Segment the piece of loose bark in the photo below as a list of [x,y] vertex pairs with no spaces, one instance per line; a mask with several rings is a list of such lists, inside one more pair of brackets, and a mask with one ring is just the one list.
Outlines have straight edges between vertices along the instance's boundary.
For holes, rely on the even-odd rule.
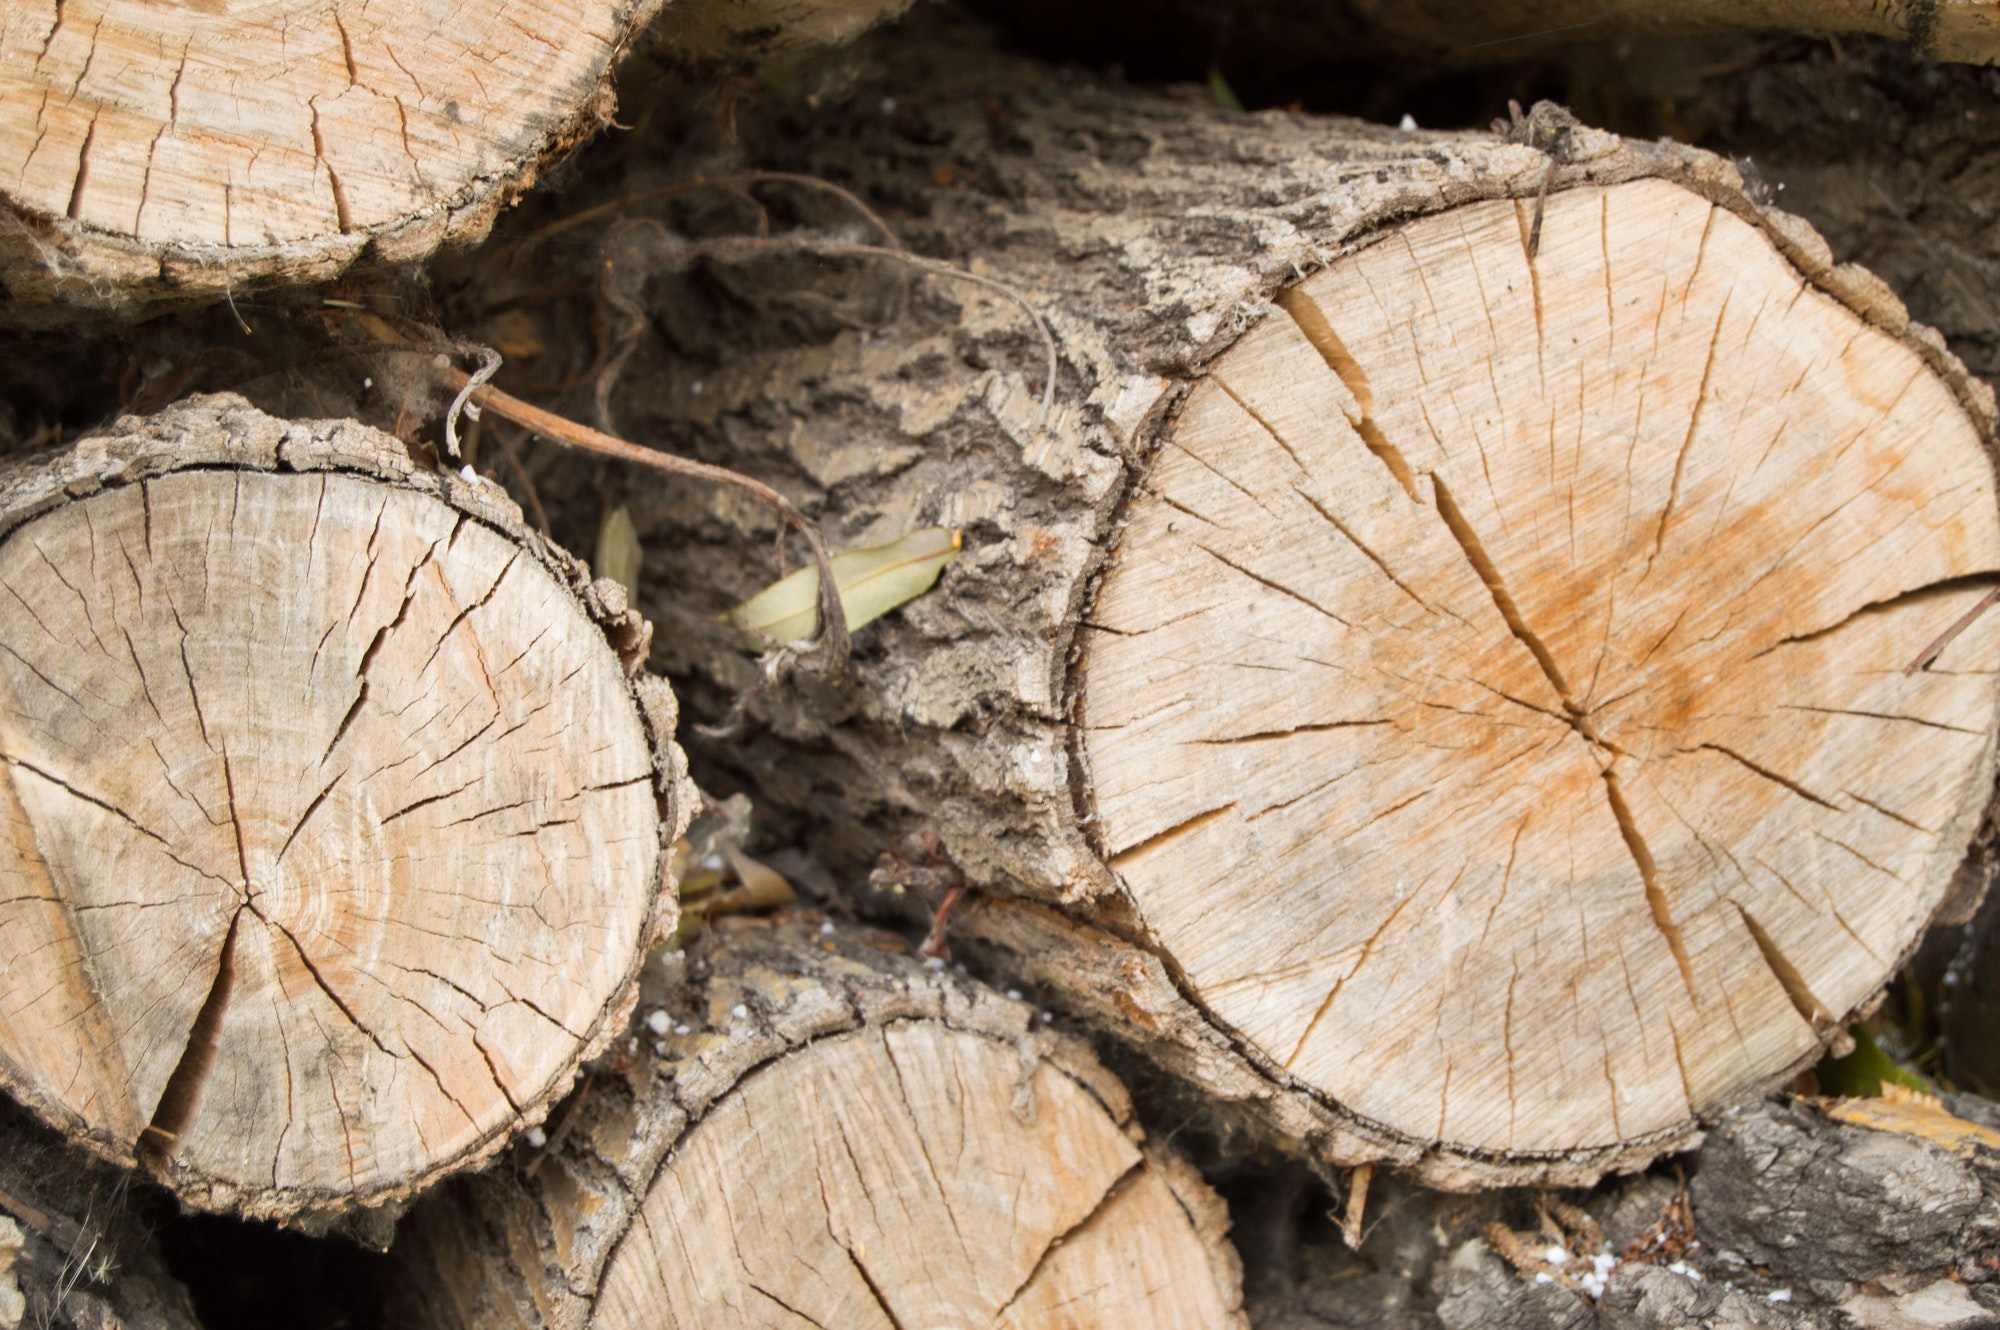
[[[1501,133],[1424,134],[1278,113],[1249,117],[1012,63],[906,30],[843,56],[852,88],[801,143],[782,97],[739,120],[745,158],[907,201],[906,241],[927,254],[962,254],[1045,310],[1063,361],[1046,426],[1037,332],[1005,298],[926,276],[907,318],[863,332],[744,336],[741,310],[786,310],[803,268],[738,261],[656,278],[660,325],[703,362],[637,351],[613,407],[632,432],[706,449],[803,497],[839,545],[872,544],[925,524],[965,529],[965,551],[933,591],[862,634],[855,685],[767,692],[752,706],[767,728],[711,750],[822,827],[819,850],[849,873],[919,828],[987,895],[1040,903],[960,909],[950,927],[1286,1142],[1340,1165],[1391,1161],[1446,1186],[1586,1179],[1688,1143],[1700,1121],[1785,1079],[1880,988],[1942,898],[1992,791],[2000,614],[1980,618],[1923,670],[1906,668],[2000,578],[1989,393],[1868,273],[1835,264],[1809,226],[1756,200],[1730,163],[1677,145],[1622,142],[1544,106]],[[704,710],[760,675],[709,617],[752,590],[769,525],[676,489],[632,501],[644,539],[682,552],[652,601],[670,669],[713,681]]]
[[0,474],[0,1087],[107,1160],[142,1163],[189,1205],[260,1217],[305,1219],[397,1201],[446,1173],[478,1162],[543,1113],[624,1020],[645,948],[675,919],[663,853],[689,808],[666,686],[630,675],[650,630],[609,585],[532,532],[496,486],[421,468],[397,440],[352,422],[280,422],[231,397],[205,397],[118,427]]
[[705,934],[612,1064],[599,1067],[547,1144],[428,1199],[410,1218],[402,1247],[414,1319],[430,1327],[869,1326],[1239,1328],[1240,1275],[1221,1202],[1169,1148],[1146,1141],[1123,1088],[1075,1038],[1047,1031],[1026,1004],[919,962],[900,938],[814,919],[736,921]]

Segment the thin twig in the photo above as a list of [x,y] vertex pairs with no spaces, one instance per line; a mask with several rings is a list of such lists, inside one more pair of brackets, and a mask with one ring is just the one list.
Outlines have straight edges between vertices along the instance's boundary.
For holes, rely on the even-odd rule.
[[506,430],[496,428],[493,433],[515,477],[521,486],[531,514],[541,534],[546,538],[553,538],[548,518],[537,489],[514,448]]
[[584,1077],[581,1085],[571,1100],[561,1119],[551,1131],[547,1132],[543,1146],[525,1166],[522,1171],[525,1177],[532,1180],[544,1161],[558,1149],[578,1119],[581,1110],[590,1097],[596,1076],[596,1069],[592,1068]]
[[1371,1164],[1361,1164],[1354,1168],[1350,1176],[1345,1211],[1340,1224],[1344,1245],[1351,1251],[1358,1251],[1364,1239],[1363,1219],[1373,1171]]
[[478,420],[478,407],[469,404],[477,390],[497,372],[502,363],[502,356],[496,349],[480,344],[468,342],[456,342],[455,346],[462,353],[480,360],[480,367],[469,375],[448,409],[445,419],[445,438],[448,454],[455,459],[460,457],[459,440],[456,427],[459,414],[465,410],[473,420]]
[[1531,229],[1526,249],[1527,259],[1532,264],[1537,257],[1545,215],[1545,207],[1550,187],[1556,173],[1558,162],[1552,154],[1537,194]]
[[[446,362],[433,371],[446,385],[466,394],[470,401],[554,443],[683,476],[727,485],[745,491],[778,511],[807,540],[819,573],[819,638],[826,651],[829,665],[837,671],[845,667],[850,643],[846,618],[825,546],[816,525],[777,490],[753,478],[722,467],[646,448],[578,423],[518,399],[492,385],[473,382],[473,377]],[[385,319],[365,311],[353,316],[360,326],[385,347],[408,352],[430,352],[434,346],[411,342]]]
[[677,183],[646,190],[572,214],[531,234],[525,241],[530,245],[604,217],[613,216],[634,205],[683,193],[712,189],[741,194],[745,186],[761,183],[788,183],[819,190],[841,199],[883,236],[888,246],[901,250],[900,241],[894,232],[880,216],[855,194],[826,180],[798,173],[757,171]]
[[1910,675],[1928,668],[1947,647],[1988,609],[2000,600],[2000,587],[1996,587],[1985,596],[1934,640],[1906,667],[1904,673]]
[[961,881],[947,890],[934,916],[932,926],[919,950],[920,954],[932,960],[949,961],[950,955],[947,937],[949,915],[968,889],[968,885]]

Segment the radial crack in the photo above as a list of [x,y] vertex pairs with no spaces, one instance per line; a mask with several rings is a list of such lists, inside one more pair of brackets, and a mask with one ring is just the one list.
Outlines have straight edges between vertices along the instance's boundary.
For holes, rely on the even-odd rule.
[[993,1314],[991,1324],[1000,1324],[1014,1304],[1034,1283],[1054,1254],[1111,1208],[1130,1188],[1143,1173],[1144,1156],[1137,1156],[1110,1184],[1087,1213],[1061,1232],[1051,1237],[1027,1275]]
[[1276,303],[1284,310],[1355,400],[1360,415],[1350,423],[1366,448],[1381,461],[1412,501],[1420,501],[1413,472],[1399,450],[1390,444],[1373,418],[1373,395],[1367,377],[1316,304],[1296,288],[1288,288],[1276,297]]
[[1435,609],[1416,594],[1414,590],[1392,571],[1384,560],[1316,499],[1301,488],[1294,486],[1295,490],[1309,506],[1372,563],[1397,589],[1427,612],[1436,613]]
[[1116,868],[1135,858],[1148,853],[1235,810],[1237,805],[1232,803],[1196,814],[1132,845],[1112,857],[1109,865]]
[[1754,774],[1774,783],[1805,800],[1833,811],[1842,811],[1834,803],[1812,792],[1796,782],[1777,773],[1722,745],[1704,742],[1693,751],[1711,751],[1722,755],[1736,762]]
[[239,906],[232,918],[219,955],[216,973],[208,994],[191,1027],[182,1054],[167,1081],[150,1122],[136,1144],[135,1155],[156,1177],[163,1174],[193,1121],[204,1088],[216,1061],[220,1029],[234,986],[234,950],[243,907]]
[[1388,718],[1375,718],[1307,724],[1276,730],[1261,731],[1248,734],[1195,740],[1196,745],[1212,746],[1264,742],[1292,737],[1296,735],[1325,732],[1349,728],[1364,728],[1392,724]]
[[1788,959],[1756,918],[1739,902],[1732,902],[1768,967],[1801,1017],[1818,1032],[1832,1024],[1833,1016],[1812,992],[1803,975]]
[[1640,874],[1650,911],[1657,928],[1668,945],[1691,999],[1695,996],[1695,980],[1683,937],[1671,914],[1669,902],[1655,861],[1622,794],[1615,772],[1607,768],[1602,775],[1610,808]]
[[1301,593],[1228,558],[1208,546],[1195,542],[1197,548],[1244,577],[1305,605],[1328,619],[1348,628],[1353,627],[1347,620]]
[[[1434,472],[1428,474],[1432,483],[1438,512],[1486,589],[1511,633],[1528,649],[1575,723],[1582,726],[1582,712],[1568,683],[1547,646],[1528,626],[1486,549],[1453,499],[1447,485],[1441,476]],[[1586,731],[1584,736],[1597,743],[1596,737]]]

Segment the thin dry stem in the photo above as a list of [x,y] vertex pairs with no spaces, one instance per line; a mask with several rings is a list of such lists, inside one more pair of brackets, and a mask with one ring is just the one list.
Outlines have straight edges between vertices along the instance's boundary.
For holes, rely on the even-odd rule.
[[[850,637],[828,554],[816,525],[782,494],[760,481],[729,469],[646,448],[575,422],[516,398],[447,363],[434,366],[434,375],[446,386],[466,394],[470,402],[557,444],[670,473],[738,488],[776,509],[807,541],[819,573],[819,640],[834,671],[843,670],[849,654]],[[382,317],[361,311],[353,315],[359,325],[380,343],[403,350],[426,351],[430,347],[414,344]]]
[[690,192],[713,189],[745,196],[747,186],[764,183],[787,183],[818,190],[835,196],[853,208],[869,225],[883,236],[887,245],[900,251],[900,241],[884,219],[853,193],[828,181],[809,175],[783,172],[753,171],[726,176],[692,180],[646,190],[572,214],[532,233],[523,243],[530,246],[564,232],[603,218],[614,216],[635,205]]

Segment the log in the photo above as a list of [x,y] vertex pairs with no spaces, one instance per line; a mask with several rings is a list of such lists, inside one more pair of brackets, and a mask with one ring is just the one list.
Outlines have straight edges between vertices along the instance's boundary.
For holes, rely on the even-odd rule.
[[[657,313],[610,400],[629,432],[752,471],[811,509],[839,547],[872,544],[928,524],[965,528],[965,550],[935,591],[864,633],[852,680],[757,694],[758,728],[701,751],[798,817],[838,877],[918,831],[992,901],[952,925],[1113,1033],[1140,1043],[1266,1135],[1338,1165],[1391,1162],[1446,1187],[1585,1180],[1688,1144],[1700,1121],[1789,1077],[1880,989],[1940,901],[1992,794],[1999,615],[1979,618],[1915,672],[1905,670],[2000,578],[1988,392],[1868,273],[1835,264],[1809,226],[1755,199],[1731,164],[1684,147],[1619,141],[1545,106],[1500,133],[1425,134],[1275,113],[1245,118],[912,35],[865,43],[842,66],[853,90],[811,112],[779,95],[740,119],[741,156],[698,162],[812,173],[901,206],[903,241],[927,255],[963,255],[1046,314],[1062,363],[1045,423],[1036,327],[995,290],[928,277],[901,320],[878,322],[904,268],[834,268],[849,325],[812,317],[798,290],[812,270],[772,247],[657,271],[608,255]],[[716,616],[771,576],[768,518],[666,486],[629,500],[646,546],[676,550],[645,606],[662,625],[659,659],[709,716],[763,678]],[[834,201],[793,244],[850,224]]]
[[0,485],[0,842],[0,1087],[99,1157],[145,1168],[189,1206],[304,1223],[401,1201],[438,1177],[488,1158],[567,1090],[577,1067],[622,1027],[646,945],[675,919],[662,845],[678,835],[688,804],[666,686],[630,676],[649,632],[616,590],[531,532],[498,487],[421,467],[397,440],[352,422],[285,423],[224,395],[197,399],[12,467]]
[[[209,302],[258,285],[327,282],[359,260],[404,265],[484,238],[496,215],[614,117],[613,72],[628,50],[647,37],[662,0],[595,0],[554,8],[521,0],[480,0],[445,12],[405,5],[279,3],[251,13],[224,5],[157,6],[142,0],[41,0],[9,10],[0,34],[0,230],[0,270],[10,322],[33,326],[74,320],[77,307],[136,313],[159,304]],[[793,0],[752,5],[693,4],[652,45],[671,62],[741,60],[848,38],[909,0]]]
[[1077,1039],[1048,1029],[1024,1002],[917,961],[903,939],[801,913],[777,920],[735,920],[704,935],[656,991],[623,1056],[597,1070],[542,1151],[525,1149],[486,1174],[443,1189],[409,1216],[402,1242],[410,1324],[453,1330],[518,1327],[756,1326],[1241,1327],[1239,1272],[1221,1202],[1170,1148],[1147,1140],[1124,1089]]

